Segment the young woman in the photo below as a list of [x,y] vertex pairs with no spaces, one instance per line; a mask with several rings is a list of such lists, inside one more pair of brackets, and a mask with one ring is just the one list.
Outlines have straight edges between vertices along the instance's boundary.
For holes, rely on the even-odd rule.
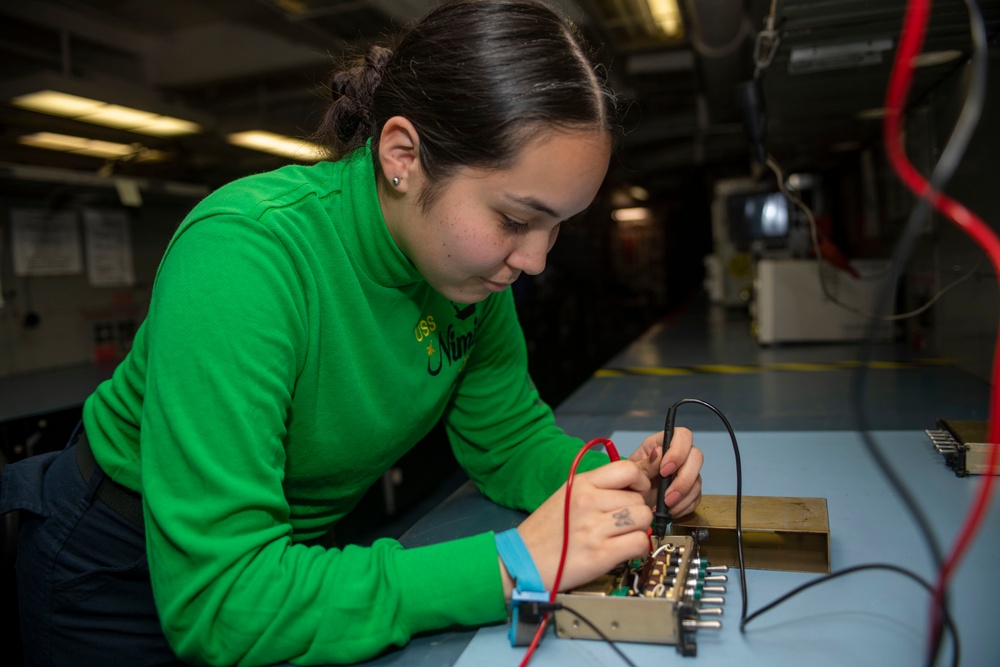
[[[458,461],[488,498],[532,513],[506,541],[522,542],[547,589],[554,581],[562,540],[563,483],[581,442],[563,434],[528,379],[525,346],[508,287],[523,273],[540,273],[562,222],[589,206],[605,176],[617,126],[615,97],[599,77],[574,29],[544,5],[531,0],[447,2],[413,25],[391,49],[377,47],[333,80],[334,99],[321,126],[333,157],[314,166],[291,166],[231,183],[198,205],[176,231],[159,268],[148,315],[126,360],[86,402],[82,430],[64,452],[32,458],[4,470],[4,510],[27,509],[20,538],[19,585],[26,650],[33,664],[141,664],[182,660],[209,664],[327,663],[363,660],[422,631],[503,621],[519,567],[511,567],[492,532],[414,550],[384,539],[369,547],[327,548],[318,541],[392,463],[442,419]],[[676,516],[692,511],[700,497],[701,456],[688,431],[680,428],[664,457],[661,432],[646,439],[631,460],[610,463],[604,454],[588,453],[574,487],[570,542],[562,589],[583,583],[646,549],[656,475],[677,473],[665,499]]]

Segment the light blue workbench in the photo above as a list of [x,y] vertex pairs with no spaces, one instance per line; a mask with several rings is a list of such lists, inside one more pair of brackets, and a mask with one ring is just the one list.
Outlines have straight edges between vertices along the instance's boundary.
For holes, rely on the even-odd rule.
[[[887,571],[856,573],[813,588],[753,621],[742,636],[739,631],[740,605],[738,571],[731,571],[722,631],[699,631],[697,658],[683,658],[671,647],[635,644],[618,644],[637,665],[667,664],[765,666],[923,665],[929,596],[911,580]],[[886,562],[905,567],[933,581],[931,559],[911,519],[867,454],[857,432],[737,432],[743,464],[744,495],[826,497],[828,502],[833,570],[868,562]],[[961,633],[963,666],[1000,666],[1000,515],[995,498],[979,537],[962,564],[951,588],[951,608]],[[981,478],[956,478],[920,431],[876,431],[875,439],[918,498],[941,540],[952,540]],[[624,664],[604,642],[558,639],[550,632],[537,650],[531,665],[613,665]],[[704,493],[733,494],[736,468],[727,433],[698,431],[695,442],[705,451]],[[526,649],[510,647],[504,625],[479,629],[456,663],[459,667],[517,666]],[[511,522],[510,515],[482,511],[485,501],[468,496],[442,509],[452,535],[495,528],[489,522]],[[750,612],[817,575],[749,570],[747,576]],[[623,455],[633,450],[645,433],[622,431],[611,436]],[[433,531],[434,512],[410,531],[411,539]],[[947,642],[938,664],[949,664],[951,644]],[[463,520],[462,504],[472,512]]]

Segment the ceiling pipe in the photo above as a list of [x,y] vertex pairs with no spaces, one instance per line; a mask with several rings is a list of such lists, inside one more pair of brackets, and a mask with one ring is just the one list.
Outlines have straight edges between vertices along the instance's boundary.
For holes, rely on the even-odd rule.
[[740,116],[735,100],[734,93],[736,84],[751,77],[753,70],[751,49],[754,30],[750,18],[746,13],[743,0],[684,0],[683,9],[688,31],[688,37],[695,54],[696,66],[703,83],[709,118],[711,124],[738,121]]

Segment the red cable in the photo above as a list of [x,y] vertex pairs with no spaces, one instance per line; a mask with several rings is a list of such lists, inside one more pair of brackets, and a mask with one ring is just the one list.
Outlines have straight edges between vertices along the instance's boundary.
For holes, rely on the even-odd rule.
[[[549,598],[550,605],[555,602],[562,576],[568,549],[570,509],[570,497],[577,468],[583,456],[588,450],[597,445],[603,445],[612,461],[619,461],[620,457],[614,444],[610,439],[602,438],[597,438],[590,441],[579,450],[570,468],[566,484],[564,503],[564,516],[563,539],[560,558],[554,582]],[[519,666],[526,667],[534,653],[547,626],[550,614],[546,612]]]
[[[900,141],[900,127],[901,113],[912,77],[912,60],[921,47],[930,7],[930,0],[910,0],[887,94],[884,128],[886,148],[891,164],[905,184],[919,197],[927,196],[932,205],[965,231],[987,254],[1000,280],[1000,241],[991,229],[975,214],[943,193],[932,191],[930,183],[908,161]],[[995,477],[992,472],[1000,461],[1000,391],[1000,332],[998,332],[993,361],[991,393],[988,418],[988,440],[991,444],[987,472],[983,477],[959,535],[939,572],[934,592],[931,639],[937,635],[939,622],[938,609],[948,582],[974,538],[986,513],[994,488]]]
[[546,613],[543,617],[538,629],[535,634],[522,660],[519,665],[519,667],[526,667],[539,643],[548,622],[550,614]]

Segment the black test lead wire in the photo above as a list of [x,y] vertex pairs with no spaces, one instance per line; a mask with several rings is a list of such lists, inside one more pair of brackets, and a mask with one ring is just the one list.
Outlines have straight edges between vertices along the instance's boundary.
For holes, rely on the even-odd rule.
[[[933,596],[933,586],[911,571],[895,565],[883,563],[872,563],[853,566],[813,579],[791,590],[753,612],[742,621],[740,630],[744,633],[744,627],[757,617],[804,591],[815,586],[848,574],[866,570],[886,570],[898,573],[911,579],[926,589]],[[946,606],[941,601],[940,608],[945,626],[953,636],[952,651],[952,667],[958,667],[960,663],[960,643],[957,628]]]
[[572,614],[578,618],[600,637],[600,639],[604,640],[629,667],[637,667],[619,647],[604,633],[592,622],[574,609],[562,604],[557,603],[547,606],[553,610],[563,610]]
[[[747,615],[748,604],[743,545],[741,508],[742,502],[742,478],[741,461],[736,437],[733,428],[723,413],[713,405],[701,399],[685,398],[674,403],[667,411],[664,429],[664,455],[673,437],[677,409],[684,404],[696,404],[707,408],[716,414],[722,421],[730,436],[734,451],[736,478],[736,513],[735,513],[737,552],[742,600],[741,627]],[[661,476],[658,483],[657,504],[654,514],[654,534],[664,538],[668,525],[673,520],[665,502],[665,493],[675,475]]]

